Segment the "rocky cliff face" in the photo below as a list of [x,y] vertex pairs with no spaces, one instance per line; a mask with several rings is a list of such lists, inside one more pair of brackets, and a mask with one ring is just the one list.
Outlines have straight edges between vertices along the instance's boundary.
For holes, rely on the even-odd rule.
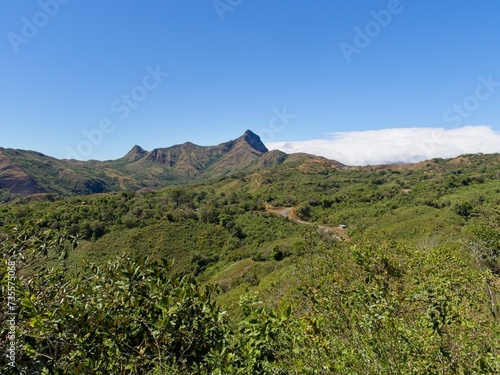
[[143,153],[141,158],[136,157],[140,154],[136,151],[139,146],[135,146],[124,158],[128,160],[134,160],[133,164],[139,164],[154,163],[159,164],[168,169],[174,170],[183,174],[198,176],[207,173],[225,173],[234,171],[240,169],[244,169],[268,151],[258,136],[249,130],[247,130],[244,135],[234,140],[223,143],[216,146],[202,146],[196,145],[190,142],[166,148],[158,148],[151,151]]

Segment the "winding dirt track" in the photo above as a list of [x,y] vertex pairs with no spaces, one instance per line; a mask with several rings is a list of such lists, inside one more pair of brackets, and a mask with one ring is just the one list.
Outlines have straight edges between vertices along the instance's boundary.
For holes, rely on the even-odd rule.
[[306,225],[316,225],[318,228],[327,233],[332,233],[337,239],[342,240],[350,241],[351,239],[345,232],[344,228],[336,227],[331,227],[323,225],[320,225],[302,220],[295,213],[295,207],[289,207],[285,208],[276,209],[266,208],[267,212],[278,214],[284,217],[286,217],[298,223]]

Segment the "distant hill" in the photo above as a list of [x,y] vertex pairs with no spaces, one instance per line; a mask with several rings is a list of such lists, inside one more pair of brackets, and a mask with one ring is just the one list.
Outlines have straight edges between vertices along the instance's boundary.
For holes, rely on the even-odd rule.
[[229,174],[271,167],[287,162],[319,163],[326,164],[333,168],[342,167],[342,164],[319,157],[306,154],[289,155],[279,151],[269,151],[256,134],[248,129],[241,137],[215,146],[199,146],[190,142],[165,148],[157,148],[149,152],[136,144],[123,158],[110,161],[94,161],[60,160],[37,152],[0,148],[0,199],[7,200],[16,196],[24,196],[42,193],[55,193],[68,195],[97,193],[150,188],[156,189],[172,185],[208,180]]

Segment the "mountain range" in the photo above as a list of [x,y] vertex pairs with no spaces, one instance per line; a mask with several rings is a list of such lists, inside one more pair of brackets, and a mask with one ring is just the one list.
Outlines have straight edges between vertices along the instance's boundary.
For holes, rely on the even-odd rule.
[[42,193],[75,194],[88,194],[128,190],[155,189],[178,184],[208,180],[230,174],[270,167],[289,162],[310,163],[318,163],[333,168],[342,168],[343,164],[320,157],[307,154],[287,154],[277,150],[269,151],[256,134],[248,129],[241,137],[215,146],[200,146],[189,142],[165,148],[157,148],[149,152],[136,144],[123,158],[106,161],[83,161],[58,159],[33,151],[0,148],[0,198],[7,200],[17,196],[25,196]]

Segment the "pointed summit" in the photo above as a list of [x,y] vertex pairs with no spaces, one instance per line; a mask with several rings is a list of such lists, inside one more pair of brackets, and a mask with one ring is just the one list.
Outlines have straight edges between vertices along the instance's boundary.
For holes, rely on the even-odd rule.
[[261,140],[259,136],[254,133],[250,130],[247,130],[242,137],[251,147],[260,152],[264,153],[269,152],[267,148]]
[[130,162],[134,162],[140,159],[146,155],[147,153],[148,152],[141,147],[137,145],[136,145],[122,158]]

